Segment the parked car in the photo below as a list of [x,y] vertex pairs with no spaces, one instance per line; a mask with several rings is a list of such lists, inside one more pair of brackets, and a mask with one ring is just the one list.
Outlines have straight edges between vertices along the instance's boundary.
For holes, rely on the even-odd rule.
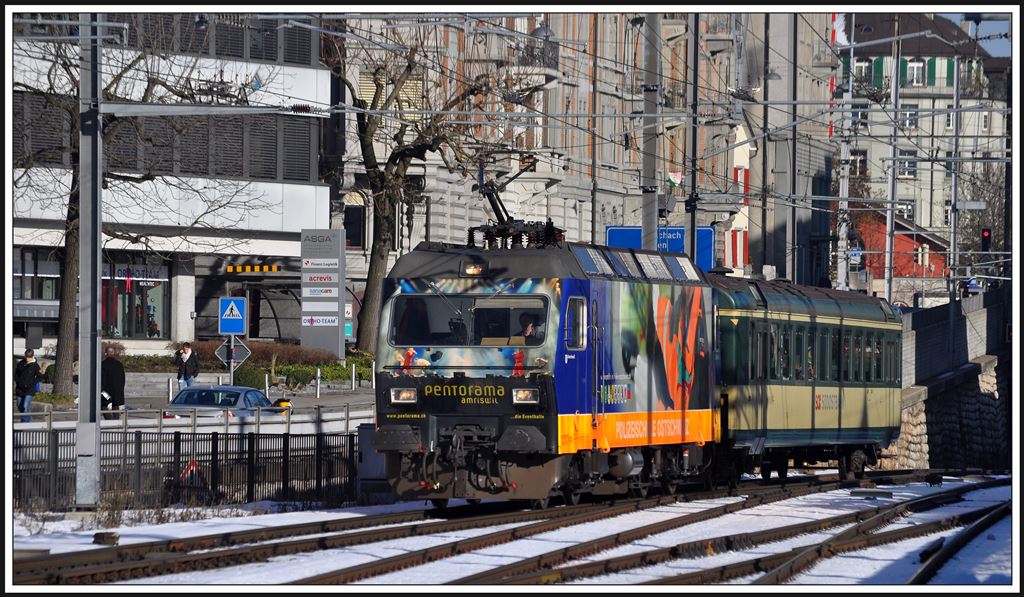
[[263,415],[279,413],[284,414],[288,408],[274,405],[262,391],[242,386],[214,385],[193,385],[180,391],[164,409],[164,418],[182,418],[191,416],[191,411],[195,409],[197,417],[222,417],[226,410],[229,417],[255,416],[258,408]]

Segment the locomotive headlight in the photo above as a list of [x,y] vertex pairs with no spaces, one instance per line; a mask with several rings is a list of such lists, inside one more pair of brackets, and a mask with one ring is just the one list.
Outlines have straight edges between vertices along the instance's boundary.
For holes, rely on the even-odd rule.
[[535,388],[518,388],[513,390],[513,404],[539,404],[539,390]]
[[393,404],[411,404],[416,402],[417,398],[417,393],[415,389],[409,389],[393,388],[390,390],[391,402]]

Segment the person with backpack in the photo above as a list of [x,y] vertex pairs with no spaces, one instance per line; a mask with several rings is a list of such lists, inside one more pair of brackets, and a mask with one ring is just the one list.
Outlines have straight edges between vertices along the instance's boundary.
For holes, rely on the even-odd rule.
[[[15,366],[15,389],[19,413],[30,413],[32,401],[39,388],[39,384],[42,380],[47,367],[46,363],[41,368],[34,358],[34,353],[33,349],[27,349],[24,354],[24,358]],[[31,415],[22,415],[21,422],[31,422]]]

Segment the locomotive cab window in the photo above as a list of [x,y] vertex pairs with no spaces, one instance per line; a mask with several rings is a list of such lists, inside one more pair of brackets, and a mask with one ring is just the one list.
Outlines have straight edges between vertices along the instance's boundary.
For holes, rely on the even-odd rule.
[[565,319],[565,334],[566,348],[570,350],[581,350],[586,347],[587,335],[587,319],[586,300],[581,297],[570,297],[568,301]]
[[456,295],[405,295],[397,297],[393,302],[391,343],[395,346],[535,346],[542,344],[546,338],[547,300],[541,297],[508,297]]

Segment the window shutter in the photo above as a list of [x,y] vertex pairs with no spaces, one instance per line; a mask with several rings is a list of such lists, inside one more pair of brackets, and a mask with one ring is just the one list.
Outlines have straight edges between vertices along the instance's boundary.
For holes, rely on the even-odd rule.
[[908,60],[900,58],[899,68],[899,85],[902,87],[907,84],[907,80]]
[[244,124],[242,116],[219,116],[212,119],[215,129],[212,146],[213,152],[213,175],[218,176],[226,176],[239,177],[243,175],[242,161]]
[[25,124],[24,103],[25,92],[13,92],[12,124],[13,152],[14,166],[18,167],[20,162],[25,159],[26,155],[25,146]]
[[934,86],[936,78],[936,58],[933,57],[927,60],[927,71],[926,86]]
[[[284,29],[284,62],[290,64],[310,65],[311,61],[311,48],[313,31],[307,29],[296,27],[292,27]],[[298,21],[309,24],[306,19]]]
[[142,136],[144,144],[143,149],[144,160],[143,171],[161,175],[173,174],[173,130],[167,119],[163,117],[144,117],[142,121],[143,131]]
[[283,129],[283,145],[284,149],[283,162],[283,176],[284,180],[290,180],[307,182],[311,180],[310,171],[311,150],[310,125],[308,118],[298,117],[282,117]]
[[277,154],[278,138],[277,134],[278,120],[276,116],[270,115],[255,115],[250,117],[247,129],[249,133],[249,144],[248,149],[249,157],[249,176],[253,178],[273,180],[277,178]]
[[948,57],[947,61],[946,72],[946,85],[951,88],[954,84],[954,59]]
[[879,57],[875,59],[873,66],[873,86],[882,89],[884,80],[883,78],[884,68],[884,57]]
[[181,174],[186,174],[205,176],[209,176],[209,123],[210,117],[205,116],[179,118],[175,121],[176,131],[179,138],[180,153],[179,168]]
[[278,22],[265,19],[260,19],[258,25],[249,29],[250,39],[250,54],[249,59],[256,60],[277,61],[278,55],[278,33],[276,27]]

